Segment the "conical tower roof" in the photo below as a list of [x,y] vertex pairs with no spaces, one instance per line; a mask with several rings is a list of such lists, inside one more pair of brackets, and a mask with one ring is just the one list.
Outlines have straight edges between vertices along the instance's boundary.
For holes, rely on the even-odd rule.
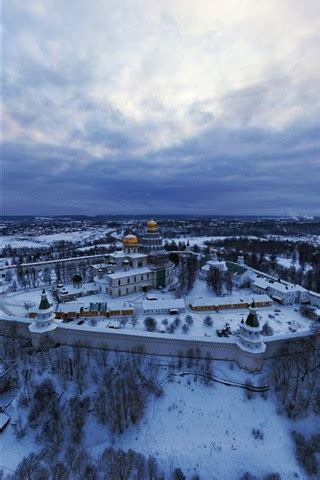
[[39,303],[39,310],[46,310],[50,308],[50,306],[45,289],[42,290],[40,305]]
[[254,328],[258,328],[260,325],[258,317],[257,312],[254,301],[253,301],[250,307],[249,308],[249,314],[247,318],[245,323],[249,326]]

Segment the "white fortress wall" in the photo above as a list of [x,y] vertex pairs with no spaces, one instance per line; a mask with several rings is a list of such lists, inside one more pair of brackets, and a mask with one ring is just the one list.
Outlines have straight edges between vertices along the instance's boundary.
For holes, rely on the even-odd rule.
[[[41,331],[37,332],[29,332],[29,327],[31,319],[2,316],[0,320],[0,335],[9,336],[31,340],[36,349],[45,336],[49,337],[54,344],[69,345],[77,345],[85,347],[129,352],[142,350],[146,354],[177,357],[182,354],[186,356],[192,348],[193,355],[203,359],[209,354],[215,360],[236,361],[240,367],[253,372],[261,370],[264,360],[278,356],[281,348],[289,344],[311,336],[310,331],[287,335],[282,335],[264,338],[267,350],[263,353],[252,353],[241,350],[233,338],[217,339],[210,340],[205,337],[198,337],[183,335],[174,335],[151,332],[137,332],[85,326],[79,326],[61,323],[57,325],[55,329],[48,332]],[[320,348],[320,336],[316,337],[318,348]]]

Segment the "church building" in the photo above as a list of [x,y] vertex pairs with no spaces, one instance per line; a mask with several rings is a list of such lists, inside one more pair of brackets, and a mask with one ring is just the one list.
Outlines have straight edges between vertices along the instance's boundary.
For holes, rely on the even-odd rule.
[[108,294],[113,298],[132,294],[138,292],[143,292],[153,288],[164,288],[171,284],[174,280],[173,273],[174,264],[169,261],[167,253],[163,250],[161,234],[158,231],[157,221],[152,220],[147,223],[146,231],[143,234],[140,242],[138,236],[131,234],[127,235],[122,239],[123,246],[123,250],[112,253],[106,256],[104,264],[97,266],[93,266],[97,271],[97,275],[95,278],[95,283],[97,290]]

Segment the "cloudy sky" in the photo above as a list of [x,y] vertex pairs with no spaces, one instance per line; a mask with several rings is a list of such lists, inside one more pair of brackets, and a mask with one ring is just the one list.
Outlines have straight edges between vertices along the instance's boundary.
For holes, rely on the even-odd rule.
[[2,195],[4,214],[109,214],[113,213],[258,214],[320,214],[320,0],[67,0],[4,0],[2,27],[3,47],[3,142]]

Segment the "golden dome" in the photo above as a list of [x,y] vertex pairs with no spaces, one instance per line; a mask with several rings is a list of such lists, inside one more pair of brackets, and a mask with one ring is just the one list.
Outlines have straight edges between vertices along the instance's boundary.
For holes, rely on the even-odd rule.
[[148,221],[147,226],[149,232],[155,232],[157,230],[158,226],[157,222],[153,220],[149,220],[151,221]]
[[139,242],[138,238],[135,235],[129,234],[123,238],[122,242],[124,246],[138,246]]

